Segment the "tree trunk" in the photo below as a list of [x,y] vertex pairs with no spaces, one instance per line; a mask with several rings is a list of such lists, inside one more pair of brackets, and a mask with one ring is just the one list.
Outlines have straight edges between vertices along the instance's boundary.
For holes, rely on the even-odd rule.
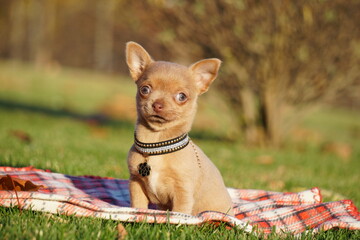
[[109,0],[107,1],[97,1],[96,8],[96,15],[95,38],[94,61],[94,65],[95,69],[99,70],[108,71],[112,71],[113,67],[113,53],[114,49],[113,48],[114,42],[113,38],[114,18],[114,10],[116,2],[113,0]]
[[269,87],[264,89],[261,99],[261,105],[263,117],[263,123],[267,141],[269,145],[277,146],[280,144],[282,135],[281,132],[282,116],[281,107],[281,101],[278,100],[277,92],[273,88]]
[[263,135],[261,130],[258,125],[258,119],[259,115],[258,112],[258,108],[255,100],[255,96],[251,89],[247,88],[249,87],[245,87],[241,89],[239,93],[242,105],[243,119],[244,124],[245,142],[251,145],[262,145],[263,143]]
[[41,67],[45,66],[52,63],[52,51],[54,34],[55,30],[56,12],[56,0],[47,1],[49,0],[33,0],[29,2],[30,13],[29,26],[29,40],[30,60],[34,62],[36,66]]
[[10,20],[10,57],[13,59],[19,60],[23,60],[24,58],[24,44],[26,33],[26,16],[25,1],[23,0],[14,0],[16,1],[12,1],[11,7]]

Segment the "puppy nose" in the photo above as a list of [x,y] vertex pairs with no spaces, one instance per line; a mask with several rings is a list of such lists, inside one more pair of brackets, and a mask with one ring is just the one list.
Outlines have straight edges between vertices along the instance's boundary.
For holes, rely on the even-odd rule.
[[162,111],[164,106],[162,106],[164,105],[160,102],[157,101],[153,103],[152,106],[154,111],[158,113]]

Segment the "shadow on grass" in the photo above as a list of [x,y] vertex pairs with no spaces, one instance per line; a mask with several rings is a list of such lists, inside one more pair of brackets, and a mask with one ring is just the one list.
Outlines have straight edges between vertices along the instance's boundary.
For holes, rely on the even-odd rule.
[[54,117],[63,118],[70,118],[75,120],[84,121],[85,123],[89,123],[110,126],[114,127],[127,128],[133,128],[134,126],[133,122],[122,120],[116,120],[112,119],[105,115],[101,113],[91,114],[83,114],[75,112],[70,110],[64,109],[54,109],[47,107],[34,105],[23,103],[5,100],[0,100],[0,108],[12,111],[19,110],[27,112],[43,114]]
[[[35,166],[29,163],[22,163],[15,160],[11,155],[10,158],[11,159],[7,160],[3,159],[1,155],[0,158],[0,166],[3,167],[21,168],[26,168]],[[37,169],[41,169],[46,171],[55,172],[53,173],[59,172],[52,168],[51,168],[43,166],[43,164],[37,164],[36,167]]]
[[[0,98],[0,109],[5,109],[11,111],[19,110],[34,113],[43,114],[54,117],[61,118],[70,118],[76,120],[82,121],[89,124],[108,126],[119,128],[130,129],[134,129],[134,122],[130,121],[124,120],[113,119],[101,113],[89,114],[84,114],[76,112],[66,109],[54,109],[44,106],[33,105],[25,103],[6,100]],[[192,138],[200,140],[218,141],[225,142],[232,142],[236,141],[220,134],[209,131],[201,131],[194,129],[196,130],[192,130],[190,134]]]
[[202,131],[194,129],[189,133],[190,137],[191,137],[198,140],[213,141],[221,142],[232,143],[236,142],[236,138],[232,138],[209,131]]

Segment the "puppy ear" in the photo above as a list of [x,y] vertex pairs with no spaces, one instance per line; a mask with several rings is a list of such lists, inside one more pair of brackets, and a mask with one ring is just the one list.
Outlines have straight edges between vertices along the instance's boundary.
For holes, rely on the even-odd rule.
[[126,45],[126,61],[129,68],[130,74],[134,81],[137,81],[143,73],[149,64],[153,62],[152,58],[142,46],[134,42],[128,42]]
[[219,59],[213,58],[211,59],[205,59],[197,62],[190,66],[189,68],[193,75],[195,79],[199,94],[201,94],[205,93],[208,89],[210,85],[215,79],[217,76],[219,68],[220,68],[221,62]]

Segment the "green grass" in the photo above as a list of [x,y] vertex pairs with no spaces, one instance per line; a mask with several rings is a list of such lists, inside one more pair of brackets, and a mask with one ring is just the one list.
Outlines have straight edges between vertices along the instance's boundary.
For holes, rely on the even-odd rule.
[[[129,110],[124,112],[124,118],[100,123],[88,118],[99,113],[103,105],[109,102],[113,96],[120,94],[132,99],[135,92],[135,86],[129,78],[120,76],[109,76],[91,72],[68,69],[54,71],[50,70],[37,70],[30,66],[0,61],[0,165],[19,166],[33,166],[72,175],[93,175],[128,178],[126,159],[127,152],[133,141],[133,121],[129,113],[134,109],[129,102]],[[201,97],[197,122],[191,134],[194,140],[216,164],[222,173],[227,186],[238,188],[250,188],[280,191],[299,191],[316,186],[325,190],[325,201],[339,200],[345,198],[351,199],[360,207],[360,193],[359,189],[360,175],[360,114],[343,110],[323,109],[305,118],[301,127],[307,129],[307,135],[300,140],[290,142],[280,149],[264,148],[250,148],[243,145],[241,141],[227,141],[231,137],[234,119],[224,104],[214,90]],[[27,211],[20,212],[15,208],[0,208],[0,239],[114,239],[117,235],[116,227],[118,223],[114,221],[89,218],[79,218],[71,216],[55,216],[37,212]],[[123,224],[128,232],[128,239],[258,239],[238,229],[226,230],[224,226],[217,228],[208,225],[202,226],[153,225],[144,223],[134,224]],[[349,159],[343,159],[332,153],[322,151],[322,145],[330,141],[346,143],[353,150]],[[316,234],[316,239],[360,239],[360,231],[334,230]],[[13,135],[15,131],[20,131],[27,134],[31,139],[30,144]],[[282,237],[274,234],[269,239],[282,239]],[[304,235],[302,239],[312,239],[311,235]],[[260,160],[264,158],[271,159],[267,163]]]

